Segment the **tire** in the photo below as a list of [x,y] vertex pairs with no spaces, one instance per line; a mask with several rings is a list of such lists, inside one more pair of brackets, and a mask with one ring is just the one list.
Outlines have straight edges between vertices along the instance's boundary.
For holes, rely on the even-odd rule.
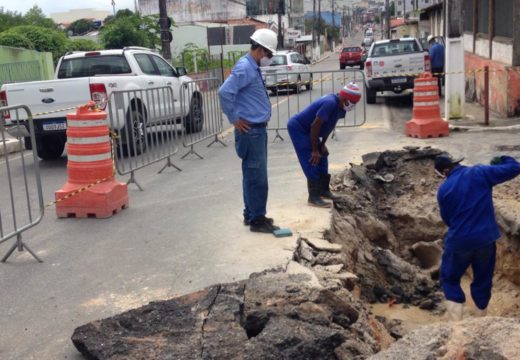
[[122,148],[124,154],[129,155],[138,155],[146,151],[146,116],[144,106],[133,104],[131,109],[127,113],[126,125],[124,129],[121,130],[121,141],[120,145]]
[[299,74],[298,76],[295,87],[294,88],[295,93],[299,94],[300,93],[301,85],[301,77]]
[[309,80],[309,81],[305,86],[307,91],[311,91],[313,88],[313,76],[311,73]]
[[272,88],[270,90],[272,94],[276,96],[277,94],[278,96],[278,88],[276,87]]
[[367,87],[366,90],[366,96],[367,100],[366,100],[368,104],[375,104],[376,102],[376,91]]
[[39,137],[36,139],[37,145],[37,156],[43,160],[53,160],[58,159],[62,156],[65,146],[65,142],[66,140],[65,135],[55,134],[57,135],[48,135]]
[[360,70],[363,70],[364,68],[364,63],[361,63],[359,66]]
[[184,119],[184,126],[187,134],[197,133],[201,131],[203,127],[204,118],[201,94],[195,93],[192,97],[190,104],[190,109],[188,115]]
[[343,70],[347,67],[346,66],[345,64],[340,64],[340,69]]

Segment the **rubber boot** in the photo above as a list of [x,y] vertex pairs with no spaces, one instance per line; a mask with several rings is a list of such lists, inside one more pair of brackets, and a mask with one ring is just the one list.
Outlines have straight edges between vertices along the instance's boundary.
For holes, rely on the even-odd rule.
[[308,199],[308,204],[311,206],[319,207],[324,208],[330,208],[331,206],[330,202],[326,202],[320,197],[321,193],[321,181],[319,180],[311,180],[307,180],[309,196]]
[[477,308],[475,312],[475,317],[483,317],[487,315],[487,308],[485,309],[481,309]]
[[320,174],[321,191],[320,196],[324,198],[329,199],[333,201],[337,201],[341,199],[340,197],[333,194],[330,190],[330,185],[331,175],[329,174]]
[[448,318],[448,320],[453,321],[458,321],[462,320],[463,316],[463,303],[459,303],[447,300],[445,302]]

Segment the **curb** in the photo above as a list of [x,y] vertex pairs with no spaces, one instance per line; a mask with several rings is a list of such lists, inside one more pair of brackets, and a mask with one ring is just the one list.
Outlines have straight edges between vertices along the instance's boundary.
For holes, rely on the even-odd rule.
[[0,156],[4,156],[4,155],[24,150],[24,146],[23,143],[15,139],[6,138],[3,142],[0,139]]
[[470,126],[454,125],[450,124],[449,127],[450,130],[459,131],[483,132],[496,131],[501,131],[520,130],[520,125],[501,126],[493,127],[474,126]]

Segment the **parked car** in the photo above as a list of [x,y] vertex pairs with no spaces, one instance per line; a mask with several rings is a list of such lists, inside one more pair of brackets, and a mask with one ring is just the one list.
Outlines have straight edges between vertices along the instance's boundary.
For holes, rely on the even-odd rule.
[[291,90],[299,92],[302,86],[305,86],[307,90],[312,90],[313,86],[313,77],[309,65],[310,61],[302,55],[294,51],[284,50],[275,52],[273,55],[270,66],[265,66],[260,68],[265,82],[266,88],[275,94],[280,90]]
[[[0,89],[0,102],[4,104],[23,104],[28,106],[33,114],[43,113],[58,109],[70,108],[84,103],[91,99],[97,102],[100,107],[104,109],[113,91],[148,89],[168,86],[173,89],[174,104],[159,104],[160,107],[173,107],[178,122],[183,124],[187,132],[200,132],[203,126],[202,95],[197,86],[183,87],[182,84],[193,80],[186,76],[185,68],[175,68],[159,55],[149,49],[134,47],[118,50],[105,50],[86,52],[78,52],[67,54],[59,60],[54,80],[7,84],[2,85]],[[43,159],[52,159],[59,158],[63,152],[66,140],[66,113],[71,110],[34,116],[34,120],[37,151],[38,156]],[[144,142],[145,131],[143,129],[148,123],[149,114],[141,113],[144,107],[136,105],[141,103],[146,104],[147,99],[139,99],[137,91],[129,104],[123,104],[128,108],[126,119],[113,130],[121,130],[127,127],[134,137],[135,142],[128,140],[130,146]],[[20,123],[28,127],[27,122],[16,118],[16,112],[11,112],[9,122]],[[30,140],[26,139],[26,148],[31,146]],[[182,88],[183,96],[179,96]]]
[[367,103],[372,104],[376,102],[376,94],[380,91],[392,91],[396,93],[400,93],[407,89],[413,89],[414,85],[414,78],[413,74],[420,74],[431,70],[430,58],[427,52],[425,52],[417,39],[413,38],[400,38],[402,39],[383,40],[375,42],[370,49],[365,64],[365,77],[366,95]]
[[364,51],[363,47],[357,46],[347,47],[343,48],[342,52],[341,52],[339,61],[340,63],[340,69],[345,69],[346,66],[352,67],[353,66],[359,66],[363,70],[363,63],[362,59]]

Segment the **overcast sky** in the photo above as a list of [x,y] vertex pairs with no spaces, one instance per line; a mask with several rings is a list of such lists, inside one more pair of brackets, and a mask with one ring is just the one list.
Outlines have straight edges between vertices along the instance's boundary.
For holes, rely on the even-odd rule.
[[[0,7],[2,7],[6,10],[21,12],[22,14],[35,5],[39,6],[48,17],[49,13],[67,11],[73,9],[93,8],[97,10],[103,10],[112,11],[112,0],[37,0],[39,1],[31,0],[0,0]],[[128,8],[134,11],[134,0],[114,0],[115,2],[116,11],[122,9]]]

